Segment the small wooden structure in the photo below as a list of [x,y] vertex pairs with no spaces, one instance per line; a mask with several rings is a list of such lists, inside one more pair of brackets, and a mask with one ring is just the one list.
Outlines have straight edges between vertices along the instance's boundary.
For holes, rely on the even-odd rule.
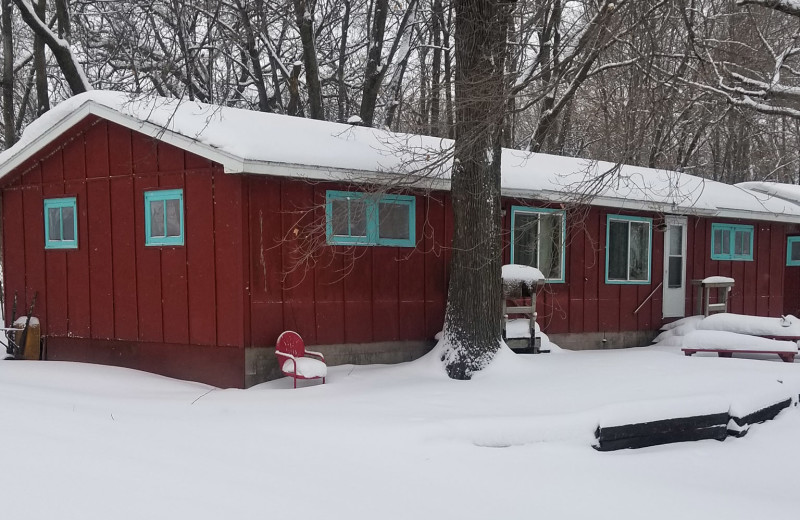
[[[513,350],[524,352],[538,353],[541,345],[541,338],[536,332],[536,322],[537,318],[536,305],[536,296],[538,289],[544,286],[545,278],[539,270],[533,267],[517,265],[505,265],[502,273],[503,281],[503,338]],[[510,319],[508,315],[521,315],[528,320],[528,333],[526,337],[509,337],[508,331]]]
[[[697,296],[695,314],[701,314],[706,317],[713,313],[724,312],[728,312],[728,306],[729,296],[735,283],[734,279],[720,276],[715,276],[699,280],[692,280],[692,285],[696,288]],[[711,296],[712,290],[716,290],[716,300],[712,303]]]
[[739,349],[709,348],[682,348],[682,350],[686,356],[691,356],[698,352],[704,352],[717,353],[718,357],[727,358],[731,358],[733,353],[760,354],[777,354],[784,362],[793,363],[797,353],[796,351],[776,350],[761,350]]

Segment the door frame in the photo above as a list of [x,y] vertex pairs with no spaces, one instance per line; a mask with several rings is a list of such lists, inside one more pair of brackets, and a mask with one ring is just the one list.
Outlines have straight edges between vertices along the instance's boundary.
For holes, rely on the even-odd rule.
[[[664,218],[666,228],[664,234],[664,254],[662,280],[662,318],[681,318],[686,316],[686,303],[687,281],[686,277],[687,257],[687,243],[688,221],[687,216],[667,215]],[[670,240],[670,226],[682,226],[683,230],[682,235],[682,261],[681,271],[682,288],[668,288],[668,276],[670,252],[669,248]],[[676,297],[676,293],[667,291],[675,291],[682,290],[682,296],[681,301],[683,302],[678,315],[674,311],[668,310],[667,306],[668,302],[672,303]]]

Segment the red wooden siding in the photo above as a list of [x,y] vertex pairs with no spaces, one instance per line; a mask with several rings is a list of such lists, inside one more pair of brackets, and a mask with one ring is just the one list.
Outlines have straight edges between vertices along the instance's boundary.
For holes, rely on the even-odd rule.
[[[282,330],[296,330],[310,344],[337,344],[430,339],[440,330],[443,322],[447,282],[447,258],[444,245],[450,241],[444,232],[449,218],[449,196],[441,194],[417,198],[416,211],[417,248],[327,246],[324,242],[324,216],[325,194],[328,189],[347,190],[346,186],[323,183],[313,184],[287,179],[247,176],[249,197],[251,345],[271,346]],[[317,240],[314,258],[302,262],[302,251]]]
[[[189,354],[208,361],[206,373],[217,359],[239,364],[208,377],[226,386],[242,386],[245,346],[272,346],[281,331],[297,330],[311,345],[428,340],[441,329],[445,312],[452,223],[449,193],[416,195],[416,248],[327,246],[324,235],[325,191],[348,189],[345,185],[250,175],[228,175],[210,161],[109,122],[88,117],[4,181],[2,216],[8,313],[17,292],[19,316],[38,292],[37,313],[55,359],[93,359],[112,363],[119,356],[140,356],[127,365],[177,375],[188,374],[169,356]],[[547,333],[613,332],[656,329],[663,323],[661,288],[664,234],[653,228],[651,283],[642,285],[605,284],[606,215],[632,213],[604,208],[568,213],[565,283],[547,285],[538,300],[540,323]],[[731,311],[774,316],[795,304],[783,292],[799,293],[800,274],[785,268],[786,234],[795,227],[772,223],[688,218],[687,280],[719,274],[737,279],[731,300]],[[143,193],[149,189],[184,189],[185,247],[145,247]],[[43,198],[75,196],[78,204],[78,248],[74,250],[44,250]],[[711,226],[714,221],[754,224],[754,260],[749,262],[713,261],[710,256]],[[511,205],[547,206],[533,201],[505,199],[503,262],[510,262]],[[693,294],[689,289],[686,300],[687,315],[692,313]]]
[[[138,366],[165,374],[167,347],[143,348],[142,344],[171,345],[184,350],[189,345],[244,347],[246,311],[242,236],[246,231],[242,201],[243,177],[224,174],[219,167],[182,150],[106,121],[90,118],[63,135],[59,142],[25,163],[3,189],[3,232],[7,295],[19,294],[18,315],[30,302],[34,292],[38,292],[35,313],[41,318],[43,331],[57,359],[74,359],[92,351],[84,360],[106,360],[109,354],[97,350],[104,340],[126,341],[127,348],[107,347],[117,354],[139,352]],[[150,189],[184,188],[185,247],[145,247],[143,192]],[[74,250],[44,250],[43,198],[76,196],[78,213],[78,248]],[[239,376],[227,386],[243,385],[243,351],[236,355]]]
[[[250,255],[250,304],[252,345],[272,345],[280,332],[289,329],[298,331],[311,344],[330,344],[431,339],[442,327],[447,289],[448,246],[452,235],[449,195],[440,193],[417,197],[417,248],[371,247],[344,248],[324,245],[324,206],[326,190],[354,189],[339,184],[299,182],[295,180],[248,176],[247,181],[249,197]],[[635,213],[595,207],[567,214],[566,283],[546,285],[537,302],[541,326],[547,333],[613,332],[658,329],[662,324],[662,288],[664,233],[659,230],[659,218],[647,213]],[[774,223],[755,223],[754,262],[712,261],[710,257],[711,223],[736,221],[689,217],[687,237],[687,280],[715,275],[733,276],[737,282],[731,298],[731,311],[775,315],[782,306],[783,260],[785,226]],[[606,219],[608,214],[628,214],[654,218],[651,258],[651,284],[605,284]],[[548,207],[541,202],[505,199],[503,262],[510,262],[511,205]],[[323,243],[312,259],[299,263],[299,245],[315,238]],[[689,286],[686,297],[687,316],[693,313],[694,294]]]

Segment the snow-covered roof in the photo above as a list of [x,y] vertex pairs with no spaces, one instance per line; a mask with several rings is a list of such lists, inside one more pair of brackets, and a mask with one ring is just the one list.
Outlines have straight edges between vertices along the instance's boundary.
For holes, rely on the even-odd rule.
[[[77,122],[90,115],[95,115],[169,143],[221,164],[227,173],[243,173],[353,182],[391,182],[404,178],[404,183],[445,190],[449,189],[452,140],[391,132],[384,130],[156,97],[133,97],[129,94],[107,91],[92,91],[67,99],[29,125],[19,142],[0,155],[0,178],[6,175]],[[788,200],[741,186],[733,186],[683,173],[574,158],[504,149],[502,161],[502,190],[504,195],[555,202],[575,202],[576,194],[592,192],[591,204],[623,209],[725,217],[800,222],[800,199]]]
[[800,203],[800,185],[763,181],[752,181],[735,184],[740,187],[753,191],[772,196],[777,197],[796,203]]

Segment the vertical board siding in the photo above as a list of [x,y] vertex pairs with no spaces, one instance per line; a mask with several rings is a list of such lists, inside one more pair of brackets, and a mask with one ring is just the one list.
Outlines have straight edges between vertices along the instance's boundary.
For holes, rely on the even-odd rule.
[[217,346],[243,346],[244,337],[243,322],[244,312],[242,294],[244,287],[244,274],[242,270],[243,245],[241,240],[242,212],[242,177],[224,174],[221,168],[215,167],[213,171],[214,185],[214,249],[216,284],[217,336]]
[[114,327],[115,323],[114,314],[113,260],[111,242],[112,238],[111,211],[111,193],[109,181],[105,179],[95,179],[87,183],[87,192],[86,205],[88,212],[88,232],[84,235],[88,241],[90,272],[91,334],[94,339],[111,339],[115,338]]
[[25,291],[24,295],[25,307],[18,307],[17,315],[22,315],[27,313],[35,295],[36,299],[34,310],[34,316],[43,317],[45,321],[41,326],[46,326],[46,316],[47,312],[45,251],[41,246],[44,242],[44,230],[43,211],[42,207],[37,207],[37,203],[42,204],[41,187],[36,186],[23,190],[24,224],[25,228],[24,241]]
[[161,267],[161,247],[149,247],[145,245],[145,223],[144,192],[158,188],[158,178],[154,176],[134,177],[134,200],[135,230],[137,297],[139,340],[145,342],[163,342],[163,321]]
[[[161,281],[164,342],[184,344],[189,342],[189,332],[187,266],[186,241],[184,225],[184,246],[168,246],[160,247],[161,253]],[[185,187],[184,176],[180,174],[174,174],[160,175],[159,184],[159,189],[179,189]],[[184,192],[184,213],[187,204]],[[181,152],[181,158],[179,162],[182,168],[183,161]],[[161,148],[159,144],[159,153],[161,153]],[[161,169],[165,167],[160,164]],[[184,223],[186,219],[184,214]]]
[[[248,228],[242,225],[241,177],[224,175],[220,169],[213,173],[211,163],[110,122],[95,119],[84,122],[63,135],[59,147],[50,147],[21,167],[25,172],[3,188],[4,256],[7,301],[6,310],[10,314],[14,291],[18,292],[18,316],[27,307],[34,292],[39,291],[35,312],[40,317],[44,335],[56,338],[126,341],[133,345],[162,344],[209,346],[226,345],[244,346],[244,285],[241,238]],[[163,188],[184,188],[185,247],[144,247],[144,191]],[[78,248],[73,250],[44,250],[43,199],[73,195],[77,200]],[[94,352],[92,359],[105,359],[103,352]],[[124,348],[125,353],[134,354],[140,347]],[[196,168],[187,172],[186,165]]]
[[86,188],[86,180],[78,180],[74,181],[67,181],[64,185],[66,194],[75,196],[77,200],[77,209],[78,249],[67,251],[67,293],[68,297],[67,310],[69,334],[75,337],[86,338],[90,337],[91,323],[90,279],[89,250],[90,246],[88,238],[88,218]]
[[26,279],[25,272],[25,226],[23,206],[23,190],[4,190],[2,211],[3,215],[3,256],[5,299],[6,305],[5,314],[10,320],[12,314],[13,301],[15,294],[18,302],[16,314],[20,314],[19,309],[24,308]]
[[208,236],[214,225],[214,209],[213,186],[210,170],[186,173],[184,198],[185,206],[185,237],[188,314],[189,343],[197,345],[216,345],[216,298],[214,240],[213,234]]
[[[452,229],[449,193],[416,194],[416,248],[327,246],[323,240],[312,259],[301,256],[323,228],[325,191],[358,189],[333,183],[307,183],[299,180],[225,174],[218,165],[110,122],[91,120],[64,135],[63,141],[20,167],[21,174],[3,188],[4,254],[9,314],[14,291],[19,299],[17,314],[22,313],[38,290],[37,310],[47,336],[162,344],[242,347],[272,345],[281,331],[294,328],[312,345],[430,339],[441,329],[445,310]],[[537,303],[541,324],[546,332],[608,332],[657,329],[661,325],[664,234],[653,231],[650,285],[614,285],[605,283],[606,215],[619,211],[592,207],[585,212],[568,213],[564,283],[546,285]],[[798,283],[791,272],[784,277],[786,225],[756,221],[753,262],[711,261],[711,224],[726,219],[688,218],[687,281],[717,274],[736,278],[731,311],[778,316],[791,301],[781,291]],[[168,188],[184,188],[185,245],[181,247],[145,247],[144,191]],[[78,203],[78,250],[44,251],[43,198],[75,195]],[[542,207],[535,201],[504,200],[503,259],[509,262],[510,206],[515,203]],[[691,311],[695,295],[688,285],[686,308]]]
[[111,232],[111,255],[113,262],[114,330],[117,339],[132,341],[137,340],[139,336],[137,280],[138,276],[136,248],[137,237],[136,230],[134,183],[131,177],[123,176],[110,179],[110,197],[112,201]]

